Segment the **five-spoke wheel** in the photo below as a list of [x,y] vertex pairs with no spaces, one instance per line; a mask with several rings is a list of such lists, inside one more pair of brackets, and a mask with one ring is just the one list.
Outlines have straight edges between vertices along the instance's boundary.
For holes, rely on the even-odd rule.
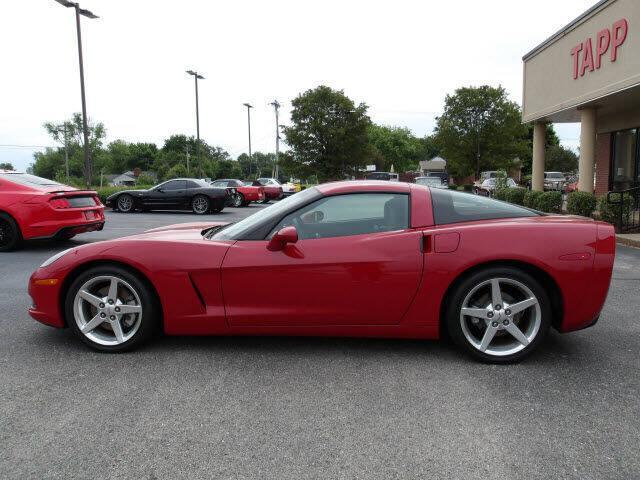
[[123,194],[118,197],[117,202],[117,209],[124,213],[128,213],[134,210],[134,204],[133,197],[127,194]]
[[199,214],[205,214],[209,212],[210,207],[210,203],[209,198],[203,195],[197,195],[192,202],[192,209],[194,213]]
[[550,325],[550,308],[547,294],[535,279],[525,272],[517,269],[504,267],[487,269],[476,273],[464,279],[453,296],[447,319],[449,332],[454,340],[474,355],[484,360],[500,363],[519,360],[532,351],[542,339]]
[[93,268],[79,276],[73,283],[67,293],[66,302],[66,321],[85,343],[96,349],[103,351],[120,351],[128,349],[145,339],[152,331],[156,322],[155,315],[156,308],[152,293],[144,280],[133,273],[115,266],[107,266]]

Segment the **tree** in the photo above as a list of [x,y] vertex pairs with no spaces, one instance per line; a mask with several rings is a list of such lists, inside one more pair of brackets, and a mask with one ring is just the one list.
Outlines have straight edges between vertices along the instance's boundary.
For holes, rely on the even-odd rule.
[[449,172],[455,176],[479,175],[480,171],[487,170],[508,169],[516,157],[522,157],[527,150],[526,134],[527,130],[521,121],[521,115],[519,106],[507,98],[506,91],[501,87],[480,86],[459,88],[451,95],[446,95],[444,112],[437,120],[435,139],[448,163]]
[[329,179],[341,179],[355,174],[363,168],[371,154],[368,138],[368,129],[371,122],[367,114],[367,106],[363,103],[357,105],[340,90],[334,90],[326,86],[320,86],[302,93],[292,101],[293,108],[291,114],[292,126],[284,128],[286,142],[291,150],[282,155],[282,166],[294,175],[305,176],[316,174],[323,181]]
[[271,177],[275,160],[275,154],[271,153],[253,152],[251,161],[249,161],[249,156],[244,153],[239,155],[237,160],[242,170],[242,177],[248,179],[253,179],[263,177]]
[[13,164],[11,163],[5,162],[7,163],[0,163],[0,170],[15,170]]
[[578,168],[578,156],[571,150],[559,145],[552,145],[546,150],[545,157],[545,170],[549,171],[570,172],[575,172]]
[[375,161],[376,169],[382,171],[389,171],[393,165],[395,171],[400,172],[408,171],[416,169],[424,149],[423,142],[411,133],[408,128],[400,127],[390,127],[371,124],[368,130],[369,141],[373,148],[372,154]]

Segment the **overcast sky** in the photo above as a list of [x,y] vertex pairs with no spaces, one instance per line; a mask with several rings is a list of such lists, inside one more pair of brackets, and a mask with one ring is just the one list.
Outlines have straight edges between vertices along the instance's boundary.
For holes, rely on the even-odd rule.
[[[196,134],[193,79],[184,70],[195,69],[207,78],[199,83],[201,137],[210,144],[223,146],[234,158],[247,149],[246,102],[252,103],[252,138],[254,151],[274,151],[275,123],[271,101],[278,99],[282,105],[280,123],[288,123],[291,98],[322,83],[344,91],[351,99],[369,104],[371,118],[380,124],[409,127],[417,136],[432,132],[435,117],[441,112],[445,95],[461,86],[504,85],[513,101],[522,102],[522,56],[595,3],[595,0],[522,0],[373,1],[325,0],[321,1],[83,0],[81,4],[101,17],[96,20],[82,19],[88,113],[90,118],[105,123],[108,140],[148,141],[160,144],[172,133]],[[17,168],[24,169],[32,162],[33,146],[53,145],[41,125],[46,121],[60,121],[81,110],[74,12],[51,0],[4,1],[0,7],[0,40],[2,47],[0,78],[0,161],[12,161]],[[564,145],[576,148],[580,129],[575,125],[556,126]]]

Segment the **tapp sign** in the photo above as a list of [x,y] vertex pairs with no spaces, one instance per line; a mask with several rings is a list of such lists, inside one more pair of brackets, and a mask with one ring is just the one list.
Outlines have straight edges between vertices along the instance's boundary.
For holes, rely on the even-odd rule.
[[628,29],[628,21],[624,18],[617,21],[613,24],[611,29],[606,28],[598,32],[594,41],[590,38],[572,48],[570,53],[573,61],[573,78],[576,79],[580,76],[584,76],[587,71],[593,72],[596,69],[600,69],[607,57],[613,62],[617,61],[618,54],[618,50],[624,43],[627,37]]

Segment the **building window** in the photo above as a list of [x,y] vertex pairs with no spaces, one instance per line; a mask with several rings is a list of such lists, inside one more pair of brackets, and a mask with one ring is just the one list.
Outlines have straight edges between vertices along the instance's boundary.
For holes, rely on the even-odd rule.
[[613,135],[613,146],[612,167],[611,177],[613,190],[622,190],[634,187],[640,185],[640,158],[638,136],[639,129],[632,129],[615,132]]

